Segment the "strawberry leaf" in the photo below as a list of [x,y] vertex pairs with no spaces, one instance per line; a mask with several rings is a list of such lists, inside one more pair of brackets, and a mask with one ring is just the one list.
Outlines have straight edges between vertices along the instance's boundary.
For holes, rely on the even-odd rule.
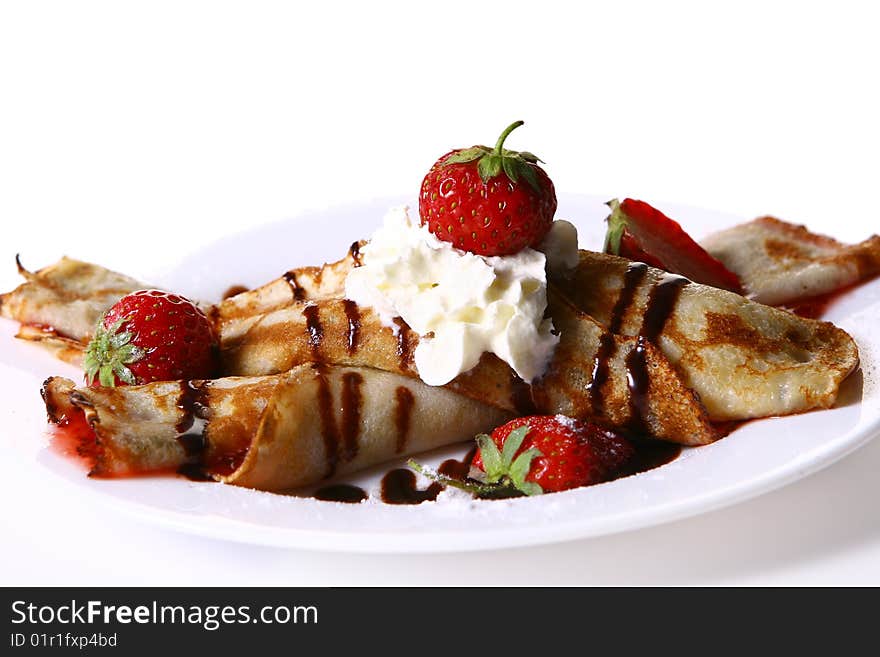
[[531,165],[522,163],[519,169],[520,174],[524,177],[526,181],[531,187],[537,191],[540,191],[541,187],[536,171]]
[[[528,484],[538,486],[532,482],[526,482],[525,480],[529,473],[533,460],[543,454],[537,448],[531,447],[516,458],[509,468],[508,475],[514,487],[528,495],[537,493],[529,493],[525,490],[532,487]],[[539,485],[538,491],[543,492]]]
[[532,482],[523,482],[515,487],[527,496],[534,496],[543,494],[544,492],[540,485],[536,483]]
[[505,129],[492,150],[485,146],[476,146],[456,152],[445,159],[442,165],[462,164],[477,161],[477,171],[484,184],[503,173],[511,182],[518,183],[520,179],[524,179],[536,192],[541,192],[542,186],[536,171],[536,164],[543,161],[532,153],[515,151],[503,148],[504,141],[513,130],[522,125],[523,121],[516,121]]
[[512,182],[517,182],[519,177],[518,169],[514,162],[513,158],[507,157],[502,156],[501,160],[503,171]]
[[514,457],[519,450],[524,440],[530,429],[529,425],[525,425],[512,430],[509,434],[503,445],[501,456],[503,465],[508,471],[514,461]]
[[454,164],[459,164],[471,162],[489,153],[489,149],[484,146],[475,146],[470,148],[462,150],[449,156],[443,163],[444,166]]
[[499,154],[492,153],[485,156],[478,161],[478,172],[483,182],[487,182],[501,173],[503,164],[503,157]]
[[136,384],[136,378],[127,365],[136,362],[145,356],[146,352],[141,348],[131,342],[134,336],[131,332],[120,330],[127,317],[117,319],[107,330],[103,326],[103,319],[99,323],[94,335],[86,349],[83,364],[87,384],[92,385],[96,377],[101,386],[113,387],[117,379],[128,384]]
[[627,224],[627,220],[626,216],[623,212],[617,199],[613,199],[606,203],[611,209],[611,214],[607,217],[606,221],[608,225],[605,240],[603,247],[603,252],[618,255],[620,254],[620,243]]
[[506,469],[504,465],[502,455],[498,448],[488,435],[484,434],[479,434],[476,439],[481,454],[485,475],[485,481],[489,483],[497,483],[505,473]]

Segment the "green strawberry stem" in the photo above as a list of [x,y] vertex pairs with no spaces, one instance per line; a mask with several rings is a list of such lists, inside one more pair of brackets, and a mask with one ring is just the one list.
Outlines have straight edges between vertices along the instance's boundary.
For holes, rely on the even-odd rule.
[[479,145],[457,151],[444,160],[443,166],[476,162],[478,173],[484,184],[503,173],[511,182],[517,183],[521,177],[539,194],[542,190],[542,185],[538,177],[536,162],[542,161],[535,155],[526,151],[520,152],[504,149],[503,146],[506,139],[512,131],[525,123],[520,120],[509,125],[501,134],[492,150],[485,146]]
[[476,482],[465,482],[448,477],[409,458],[406,465],[413,470],[429,479],[438,483],[465,491],[479,498],[488,499],[498,499],[516,497],[520,497],[526,494],[512,486],[495,484],[484,484]]
[[503,151],[502,148],[504,143],[509,134],[515,129],[525,124],[524,121],[520,120],[511,124],[502,132],[497,141],[493,150],[493,154],[501,156]]
[[534,459],[543,455],[538,449],[532,446],[517,455],[530,429],[527,424],[516,428],[510,432],[500,450],[490,436],[482,433],[475,438],[482,457],[483,473],[479,477],[480,481],[464,482],[446,477],[410,459],[407,465],[417,472],[439,483],[464,490],[478,497],[508,497],[524,495],[530,496],[543,494],[543,489],[536,483],[526,480]]
[[410,458],[407,462],[407,466],[422,475],[430,479],[439,483],[466,491],[476,495],[490,491],[493,487],[480,484],[472,484],[464,482],[448,477],[421,464]]

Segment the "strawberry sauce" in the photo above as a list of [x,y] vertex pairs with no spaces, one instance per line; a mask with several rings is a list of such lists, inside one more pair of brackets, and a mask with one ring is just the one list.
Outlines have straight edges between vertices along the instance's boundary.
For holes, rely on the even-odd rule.
[[779,307],[801,317],[809,319],[819,319],[823,317],[831,306],[842,296],[847,292],[854,288],[860,284],[858,284],[823,294],[795,300]]
[[49,424],[49,430],[50,444],[52,449],[58,453],[82,463],[90,471],[94,469],[101,451],[94,431],[85,418],[83,412],[78,412],[71,417],[64,416],[58,424]]

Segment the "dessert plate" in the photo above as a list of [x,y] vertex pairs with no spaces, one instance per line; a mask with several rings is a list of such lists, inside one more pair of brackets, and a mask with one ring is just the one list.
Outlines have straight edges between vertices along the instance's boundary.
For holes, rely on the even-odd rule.
[[[676,460],[653,470],[596,486],[538,497],[478,502],[457,491],[442,492],[438,501],[409,506],[382,504],[378,491],[382,474],[402,463],[388,465],[345,479],[371,492],[370,499],[361,504],[326,503],[309,498],[267,493],[170,476],[107,480],[89,479],[80,465],[49,447],[39,384],[52,373],[78,379],[81,373],[28,344],[13,340],[16,324],[0,320],[0,384],[5,402],[0,415],[5,430],[0,445],[5,454],[16,454],[35,479],[53,477],[87,495],[89,499],[164,526],[204,536],[258,544],[356,552],[433,552],[478,550],[539,544],[625,531],[671,521],[729,505],[792,482],[826,466],[869,441],[880,431],[880,392],[877,387],[877,365],[880,358],[880,279],[843,294],[828,308],[824,317],[850,332],[861,349],[861,368],[844,383],[835,408],[790,417],[753,420],[712,445],[684,450]],[[174,271],[156,272],[150,282],[196,298],[216,300],[232,285],[256,286],[293,267],[338,259],[352,242],[369,234],[389,207],[402,201],[391,199],[315,212],[282,223],[260,226],[194,250]],[[558,215],[578,225],[581,247],[599,249],[604,231],[604,198],[560,194]],[[697,236],[742,222],[741,218],[700,209],[662,205]],[[458,446],[418,457],[421,462],[435,466],[448,457],[463,457],[468,446]]]

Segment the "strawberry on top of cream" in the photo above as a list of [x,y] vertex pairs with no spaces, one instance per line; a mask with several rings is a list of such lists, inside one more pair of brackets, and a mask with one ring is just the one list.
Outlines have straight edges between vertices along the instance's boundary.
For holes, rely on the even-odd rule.
[[577,232],[569,222],[556,221],[544,241],[547,253],[527,247],[514,254],[505,256],[482,256],[457,249],[447,242],[440,241],[425,227],[410,218],[407,207],[396,207],[387,212],[384,222],[361,251],[363,265],[350,271],[346,281],[346,296],[359,304],[373,307],[386,325],[396,330],[393,318],[400,316],[421,338],[414,355],[420,378],[430,385],[443,385],[475,366],[484,352],[491,352],[506,362],[524,381],[529,382],[543,374],[559,339],[552,331],[552,320],[543,318],[547,303],[546,268],[571,268],[577,261]]

